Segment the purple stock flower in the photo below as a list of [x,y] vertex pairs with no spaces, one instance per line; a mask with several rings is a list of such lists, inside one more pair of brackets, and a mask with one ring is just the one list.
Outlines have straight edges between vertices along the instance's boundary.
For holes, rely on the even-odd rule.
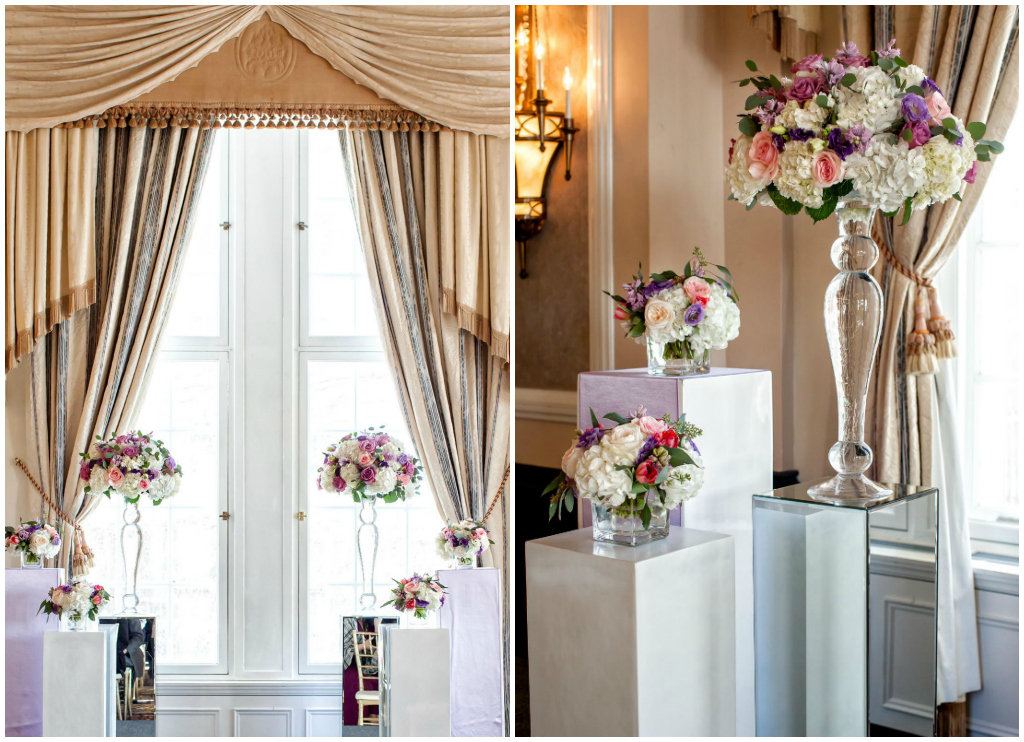
[[913,123],[927,120],[930,116],[926,102],[922,97],[913,93],[908,93],[902,98],[901,111],[904,119],[908,122]]
[[59,535],[54,535],[52,538],[52,544],[55,546],[59,546],[61,542]]
[[895,47],[895,38],[892,37],[884,49],[877,50],[877,54],[879,58],[894,58],[900,55],[901,51],[900,48]]
[[588,449],[600,441],[605,433],[605,430],[600,427],[596,427],[584,431],[580,436],[576,446],[579,448]]
[[777,116],[781,111],[785,104],[775,98],[769,98],[758,108],[754,112],[754,114],[760,124],[771,127],[774,123]]
[[836,61],[848,68],[851,67],[863,67],[868,66],[870,60],[860,54],[859,49],[854,42],[846,41],[840,49],[837,49],[835,56]]
[[813,132],[809,130],[801,128],[794,128],[787,131],[791,140],[801,142],[807,141],[815,136]]
[[689,306],[684,313],[684,322],[690,326],[696,326],[702,321],[705,315],[705,310],[703,305],[699,303],[694,303]]
[[373,466],[369,466],[360,471],[360,477],[363,482],[369,484],[375,483],[376,479],[376,470]]
[[60,589],[65,593],[71,593],[73,589],[71,585],[67,584],[60,586]]
[[177,466],[176,461],[172,457],[168,457],[165,461],[165,467],[168,471],[172,473],[176,470]]
[[772,133],[772,141],[777,150],[781,153],[784,149],[786,140],[782,135],[776,133]]
[[642,289],[643,295],[648,298],[661,291],[670,287],[675,283],[671,280],[659,282],[652,282]]
[[842,78],[846,73],[846,67],[838,61],[834,60],[830,60],[829,62],[825,63],[823,67],[826,85],[832,87],[839,83]]
[[836,127],[829,131],[828,138],[828,144],[831,149],[837,153],[843,161],[855,151],[855,145],[847,140],[840,128]]
[[969,184],[974,184],[976,176],[977,170],[977,161],[975,161],[967,172],[963,177],[963,181]]
[[848,139],[854,144],[858,152],[863,152],[870,143],[872,134],[868,128],[861,124],[855,124],[848,129],[846,135]]
[[932,79],[926,76],[919,84],[926,96],[936,92],[943,96],[942,91]]
[[639,311],[643,309],[647,302],[647,297],[642,291],[642,282],[638,279],[630,283],[621,285],[626,292],[626,303],[630,310],[635,311]]
[[647,459],[651,452],[658,444],[655,436],[648,436],[645,442],[639,451],[634,465],[637,466]]

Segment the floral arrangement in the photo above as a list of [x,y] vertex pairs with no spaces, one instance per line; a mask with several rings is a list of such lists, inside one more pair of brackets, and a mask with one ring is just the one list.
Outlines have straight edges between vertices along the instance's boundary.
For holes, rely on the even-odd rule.
[[979,122],[965,124],[953,115],[939,87],[920,68],[903,60],[893,40],[884,48],[862,57],[856,45],[847,41],[831,59],[815,53],[792,65],[792,78],[761,74],[750,59],[745,64],[754,75],[739,82],[741,87],[751,85],[757,90],[749,96],[739,122],[740,136],[732,142],[725,174],[734,199],[752,209],[755,204],[774,206],[792,216],[804,209],[817,222],[832,214],[839,199],[853,192],[892,218],[902,209],[904,225],[914,210],[959,197],[963,182],[974,183],[978,160],[985,161],[1004,150],[999,142],[983,140],[985,125]]
[[35,563],[47,558],[51,558],[57,555],[60,550],[61,539],[57,530],[50,525],[36,521],[23,522],[17,527],[5,526],[5,548],[10,552],[23,554],[26,563]]
[[155,506],[178,493],[183,471],[161,441],[139,431],[137,433],[120,435],[103,441],[98,435],[88,452],[81,453],[80,478],[87,483],[85,492],[94,496],[118,494],[128,502],[136,504],[144,493]]
[[663,355],[665,361],[687,358],[702,358],[710,349],[723,349],[739,335],[740,313],[737,303],[738,297],[731,274],[724,266],[715,266],[723,275],[711,275],[701,249],[697,247],[682,276],[670,271],[653,274],[646,283],[640,270],[631,283],[623,284],[626,296],[607,294],[616,302],[615,316],[630,337],[640,342],[648,341],[664,346]]
[[355,501],[378,498],[390,503],[413,496],[415,489],[411,485],[420,482],[422,469],[414,457],[404,452],[403,443],[385,432],[376,432],[374,427],[367,430],[346,435],[336,444],[329,445],[324,456],[324,465],[318,469],[318,489],[339,493],[350,491]]
[[429,575],[412,574],[412,577],[395,580],[396,586],[392,591],[392,598],[382,604],[382,606],[393,605],[398,612],[411,612],[416,618],[425,619],[427,614],[438,610],[445,602],[445,586],[438,582],[437,578]]
[[43,600],[37,613],[41,612],[50,615],[56,615],[60,618],[65,616],[72,621],[79,621],[84,619],[95,620],[100,609],[109,602],[110,596],[101,585],[91,585],[82,578],[73,578],[70,582],[50,589],[47,598]]
[[613,412],[603,417],[616,425],[605,429],[591,409],[592,428],[576,432],[573,444],[562,457],[562,473],[546,488],[544,495],[550,495],[549,520],[561,514],[563,506],[572,513],[575,498],[584,497],[603,507],[610,508],[622,517],[640,517],[646,529],[652,517],[652,507],[671,509],[696,496],[703,482],[702,458],[694,440],[702,431],[682,416],[675,422],[667,415],[657,419],[649,416],[642,406],[629,419]]
[[482,523],[471,520],[463,520],[456,524],[449,523],[437,537],[437,551],[440,556],[451,560],[468,563],[487,550],[493,541],[489,539],[489,533]]

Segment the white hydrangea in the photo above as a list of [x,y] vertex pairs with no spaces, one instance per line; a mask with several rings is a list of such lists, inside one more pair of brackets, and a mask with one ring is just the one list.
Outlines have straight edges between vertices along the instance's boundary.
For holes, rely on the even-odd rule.
[[748,205],[755,196],[766,187],[767,183],[761,179],[755,178],[750,174],[747,156],[752,142],[751,138],[741,134],[736,140],[733,149],[732,161],[725,167],[725,176],[732,192],[733,198],[743,204]]
[[693,332],[693,328],[686,324],[684,320],[684,314],[689,302],[680,283],[674,286],[657,293],[656,298],[669,304],[675,312],[675,317],[671,324],[663,328],[655,328],[647,325],[646,338],[656,343],[665,343],[685,339]]
[[[603,439],[585,452],[578,463],[574,479],[579,495],[592,500],[602,506],[616,507],[622,504],[631,492],[632,482],[629,475],[624,471],[617,469],[615,461],[610,459]],[[614,428],[605,438],[615,430]]]
[[790,141],[779,157],[779,173],[773,181],[781,194],[808,207],[817,208],[823,204],[822,188],[812,178],[812,166],[815,150],[811,141],[803,142]]
[[338,468],[337,473],[345,480],[348,485],[354,485],[359,479],[359,472],[358,468],[355,464],[349,463]]
[[146,491],[146,495],[152,500],[164,500],[175,495],[180,487],[181,476],[178,474],[169,475],[165,474],[152,481]]
[[784,126],[788,129],[798,128],[810,130],[819,136],[823,131],[823,125],[829,114],[828,110],[818,105],[814,99],[808,101],[803,105],[796,101],[788,101],[782,111],[776,118],[775,124]]
[[905,87],[920,86],[926,76],[924,70],[913,64],[908,64],[908,66],[901,71],[900,76],[905,80]]
[[696,356],[707,350],[721,350],[726,348],[729,342],[737,337],[740,329],[740,311],[738,305],[729,298],[725,289],[716,282],[711,282],[711,297],[706,306],[704,319],[694,329],[688,339],[690,347]]
[[964,132],[962,145],[951,144],[943,135],[934,136],[928,143],[914,151],[923,154],[925,179],[914,201],[915,209],[946,201],[961,190],[964,176],[976,158],[973,140],[959,121],[959,129]]
[[390,493],[395,487],[397,483],[397,478],[394,469],[390,468],[381,468],[377,470],[376,477],[374,483],[365,485],[365,493],[376,496]]
[[893,125],[900,116],[900,100],[896,95],[898,90],[893,80],[880,67],[874,66],[852,68],[848,71],[858,78],[850,87],[839,85],[835,88],[837,113],[836,123],[845,130],[856,124],[864,125],[873,132],[883,132]]
[[354,439],[340,442],[336,448],[335,453],[338,458],[355,459],[360,452],[358,444],[358,440]]
[[105,469],[100,466],[96,466],[91,469],[88,485],[90,488],[90,494],[95,496],[103,493],[109,485],[108,475]]
[[703,483],[703,476],[702,459],[686,441],[682,441],[680,447],[686,449],[694,463],[671,468],[667,477],[661,486],[665,494],[665,507],[671,509],[696,496]]
[[855,191],[884,212],[892,212],[901,208],[905,200],[916,195],[927,179],[926,162],[922,147],[911,150],[903,140],[897,140],[895,144],[889,142],[886,135],[874,136],[864,153],[855,153],[846,159],[846,175],[853,180]]

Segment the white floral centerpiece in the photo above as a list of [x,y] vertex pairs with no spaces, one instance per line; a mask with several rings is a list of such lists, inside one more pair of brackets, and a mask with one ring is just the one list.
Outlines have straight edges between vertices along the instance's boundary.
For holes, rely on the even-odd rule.
[[15,527],[5,526],[5,547],[8,552],[20,554],[23,567],[33,568],[42,567],[44,559],[55,557],[60,552],[61,539],[57,530],[48,524],[36,521],[26,521]]
[[615,317],[626,331],[627,336],[647,345],[649,374],[682,375],[708,372],[710,368],[710,349],[723,350],[738,336],[740,325],[738,295],[731,274],[725,266],[714,266],[722,275],[713,275],[699,247],[681,275],[668,271],[653,274],[646,282],[641,269],[631,283],[622,285],[627,296],[607,294],[616,302]]
[[442,530],[437,539],[437,550],[439,555],[450,560],[458,567],[470,567],[475,566],[477,558],[494,543],[489,537],[488,530],[479,522],[471,520],[464,520],[454,524],[450,523]]
[[571,513],[577,497],[591,499],[594,510],[594,539],[635,545],[668,536],[668,511],[697,495],[703,483],[703,461],[694,439],[703,433],[683,416],[674,422],[667,414],[659,419],[648,416],[642,406],[629,419],[612,412],[603,416],[616,425],[604,429],[591,409],[592,428],[577,433],[572,446],[563,454],[562,472],[543,493],[550,496],[549,518],[560,517],[563,506]]
[[181,482],[182,470],[163,443],[152,436],[139,432],[120,435],[104,440],[97,436],[89,451],[81,453],[80,478],[87,483],[83,490],[93,496],[117,494],[133,505],[144,495],[156,506],[179,492]]
[[101,608],[109,602],[110,596],[102,586],[88,583],[84,578],[74,578],[69,582],[50,589],[47,598],[43,600],[37,613],[44,613],[48,616],[55,615],[71,630],[87,629],[95,621]]
[[396,586],[392,591],[392,596],[390,600],[384,602],[382,606],[392,605],[396,611],[406,614],[417,619],[425,619],[429,613],[436,612],[444,604],[446,595],[445,586],[440,583],[435,576],[414,574],[409,578],[394,580]]

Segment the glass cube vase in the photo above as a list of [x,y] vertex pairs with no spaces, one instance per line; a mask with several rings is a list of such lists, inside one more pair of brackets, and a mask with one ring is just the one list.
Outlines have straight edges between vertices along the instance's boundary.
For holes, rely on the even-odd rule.
[[694,354],[686,343],[681,341],[670,343],[657,342],[647,339],[648,373],[652,375],[671,376],[689,376],[709,373],[711,367],[710,362],[710,350]]
[[643,500],[629,500],[617,507],[604,507],[592,502],[593,528],[593,538],[598,541],[616,543],[631,546],[636,546],[669,537],[669,525],[668,510],[652,497],[650,502],[651,506],[651,520],[645,528],[641,515]]

